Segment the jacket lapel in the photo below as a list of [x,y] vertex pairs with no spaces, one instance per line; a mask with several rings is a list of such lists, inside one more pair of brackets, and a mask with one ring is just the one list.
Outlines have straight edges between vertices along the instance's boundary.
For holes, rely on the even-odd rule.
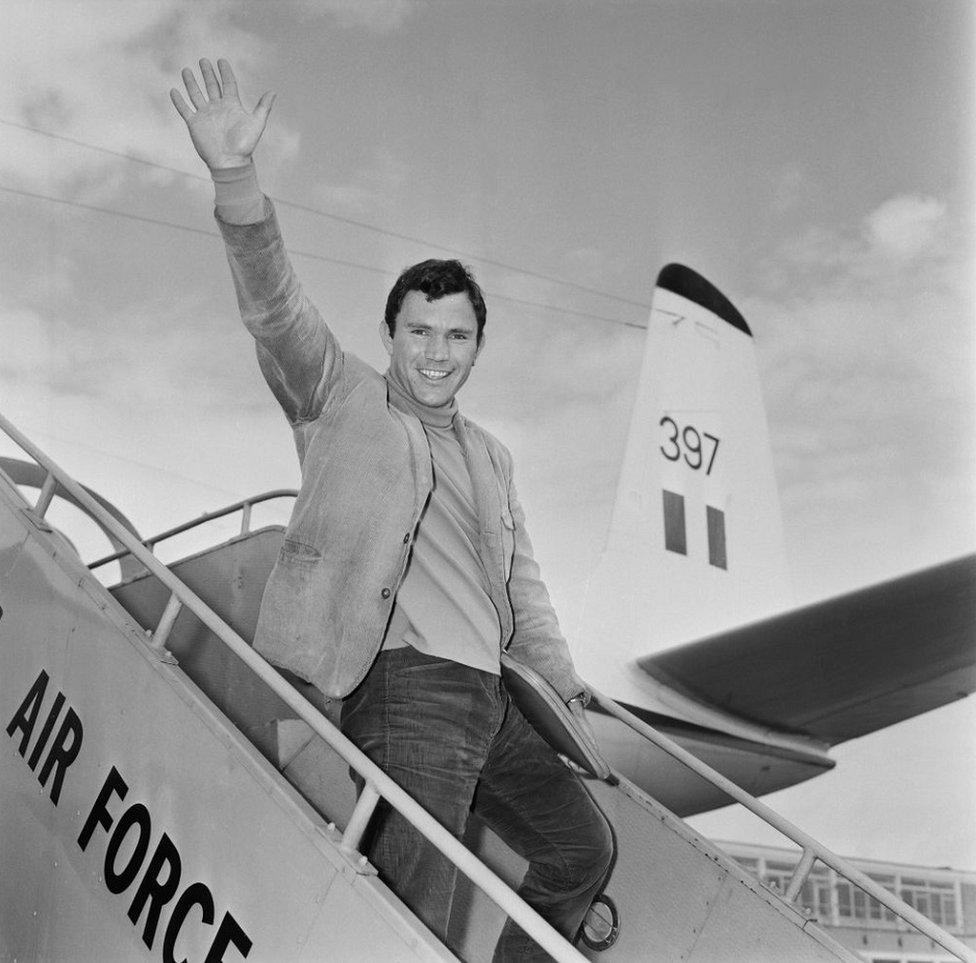
[[495,469],[484,441],[479,434],[469,431],[464,418],[459,413],[454,419],[454,429],[459,439],[471,479],[478,516],[480,539],[479,550],[489,581],[492,601],[498,613],[501,624],[503,645],[507,643],[512,631],[513,617],[504,577],[505,570],[500,526],[503,508]]

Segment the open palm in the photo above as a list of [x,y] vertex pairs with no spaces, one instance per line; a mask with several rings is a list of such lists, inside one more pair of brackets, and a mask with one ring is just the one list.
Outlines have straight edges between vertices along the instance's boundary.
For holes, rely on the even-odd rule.
[[190,101],[188,105],[181,92],[174,88],[170,91],[171,100],[187,125],[193,145],[204,162],[212,169],[232,167],[247,163],[264,132],[275,95],[269,91],[263,94],[253,112],[246,110],[241,102],[236,79],[229,61],[222,59],[218,60],[219,79],[210,60],[204,59],[199,62],[205,90],[200,88],[192,69],[184,68],[182,76]]

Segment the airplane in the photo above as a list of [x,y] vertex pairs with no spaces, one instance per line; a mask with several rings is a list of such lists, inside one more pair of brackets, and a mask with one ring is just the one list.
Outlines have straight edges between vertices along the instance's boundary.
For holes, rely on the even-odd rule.
[[[139,535],[118,508],[96,499],[128,537],[99,519],[116,548],[122,580],[104,590],[78,557],[70,537],[44,521],[41,509],[58,493],[85,508],[84,495],[36,464],[0,459],[0,709],[6,734],[0,761],[0,832],[7,865],[0,902],[0,960],[31,950],[48,959],[85,958],[66,949],[81,931],[106,960],[145,950],[175,961],[184,945],[208,960],[246,957],[264,933],[264,958],[310,958],[337,940],[369,940],[375,958],[394,959],[376,928],[380,917],[418,958],[438,958],[421,926],[369,873],[368,864],[340,834],[362,820],[345,771],[354,757],[330,754],[286,689],[246,651],[263,585],[283,536],[281,526],[249,531],[250,508],[265,495],[246,500],[241,534],[168,567],[243,638],[243,650],[226,651],[210,619],[183,611],[161,575],[131,544]],[[976,689],[976,554],[815,605],[785,611],[788,589],[777,491],[751,330],[729,299],[689,267],[671,263],[657,277],[635,405],[608,536],[589,581],[580,632],[570,640],[578,670],[598,694],[588,714],[613,779],[592,785],[617,834],[618,857],[604,903],[628,923],[586,946],[610,959],[639,959],[650,944],[687,959],[716,959],[744,939],[751,959],[850,959],[801,914],[769,893],[677,818],[730,803],[728,788],[691,770],[607,709],[617,703],[755,797],[830,770],[830,747],[970,694]],[[317,878],[308,847],[317,851],[344,883],[303,901],[302,886]],[[474,828],[471,843],[504,876],[517,877],[510,859]],[[491,942],[492,925],[468,924],[465,956],[476,960]],[[337,928],[322,916],[331,898],[360,924]],[[280,957],[267,953],[304,925],[311,936]],[[199,522],[193,520],[146,541],[152,545]],[[363,918],[354,915],[352,897],[373,902]],[[19,493],[24,486],[42,492],[34,509]],[[469,893],[461,900],[480,921],[478,897]]]
[[[745,319],[721,291],[692,269],[673,263],[660,272],[654,294],[637,393],[606,544],[590,579],[580,632],[572,651],[582,676],[757,796],[793,785],[833,768],[829,748],[970,695],[976,688],[976,553],[799,609],[792,606],[776,481],[752,333]],[[681,816],[720,807],[727,800],[677,765],[640,745],[604,714],[593,719],[600,743],[617,768]]]

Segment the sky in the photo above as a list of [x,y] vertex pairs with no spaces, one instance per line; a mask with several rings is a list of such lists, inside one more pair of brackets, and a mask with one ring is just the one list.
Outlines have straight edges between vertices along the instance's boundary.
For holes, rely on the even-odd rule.
[[[265,489],[298,487],[298,468],[288,428],[259,375],[212,219],[212,189],[167,93],[201,56],[232,60],[248,105],[268,88],[279,95],[256,160],[262,185],[275,199],[297,270],[346,349],[384,367],[377,327],[389,285],[402,267],[428,256],[458,256],[475,269],[489,300],[488,345],[460,399],[465,412],[510,446],[537,554],[570,639],[588,574],[605,537],[634,394],[655,275],[668,261],[687,263],[721,288],[744,314],[754,332],[797,603],[820,599],[972,551],[976,542],[974,458],[974,14],[967,2],[744,2],[525,2],[421,0],[236,2],[4,0],[0,67],[0,411],[70,473],[114,502],[146,536]],[[765,800],[841,854],[976,869],[976,702],[973,698],[836,748],[834,772]],[[782,842],[733,808],[695,819],[701,831],[725,839]]]

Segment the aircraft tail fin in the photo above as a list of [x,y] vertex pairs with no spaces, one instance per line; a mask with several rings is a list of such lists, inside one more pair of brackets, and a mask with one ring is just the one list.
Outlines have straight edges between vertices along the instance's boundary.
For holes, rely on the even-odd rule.
[[655,289],[638,388],[607,543],[592,578],[574,656],[582,675],[622,699],[640,674],[635,659],[777,610],[792,601],[785,564],[778,496],[752,334],[745,319],[716,287],[688,267],[670,263],[660,272]]

